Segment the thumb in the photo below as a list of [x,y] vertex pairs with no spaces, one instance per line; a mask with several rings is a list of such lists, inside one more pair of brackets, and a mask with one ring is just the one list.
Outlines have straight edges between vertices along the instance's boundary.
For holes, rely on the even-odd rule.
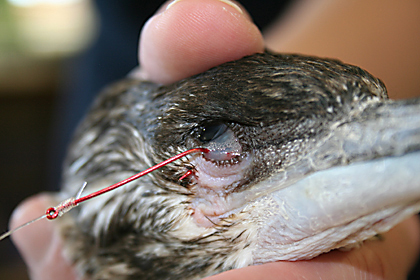
[[163,6],[145,25],[141,33],[139,51],[139,58],[142,69],[141,77],[159,83],[170,83],[202,72],[225,62],[235,60],[264,50],[264,44],[262,36],[256,25],[253,24],[245,10],[233,1],[223,0],[177,0]]
[[[12,240],[18,249],[28,267],[29,273],[32,280],[45,279],[77,279],[70,263],[66,260],[62,254],[62,243],[58,229],[54,226],[54,221],[50,221],[46,219],[42,219],[12,234]],[[44,214],[47,208],[57,204],[50,195],[42,194],[30,198],[21,203],[14,212],[11,219],[10,224],[11,229],[15,228],[23,224]]]

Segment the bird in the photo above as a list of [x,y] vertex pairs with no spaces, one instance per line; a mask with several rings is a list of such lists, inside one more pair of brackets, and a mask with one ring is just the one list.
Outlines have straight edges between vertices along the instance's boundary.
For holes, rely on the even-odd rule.
[[85,192],[91,192],[115,183],[144,169],[186,150],[199,147],[209,149],[207,153],[191,154],[112,192],[86,202],[57,221],[64,241],[64,254],[74,265],[79,274],[88,279],[199,279],[231,269],[281,260],[291,261],[309,259],[334,249],[358,247],[364,241],[390,229],[399,222],[420,211],[420,98],[396,101],[388,99],[386,88],[382,81],[358,67],[335,60],[295,54],[278,54],[267,51],[220,65],[205,72],[169,85],[161,85],[146,81],[127,78],[110,86],[100,93],[76,131],[65,161],[62,188],[57,197],[73,196],[84,181],[88,182]]

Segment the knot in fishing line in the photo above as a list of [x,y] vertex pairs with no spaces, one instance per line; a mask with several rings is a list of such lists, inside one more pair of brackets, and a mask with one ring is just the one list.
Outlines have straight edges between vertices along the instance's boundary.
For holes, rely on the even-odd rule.
[[50,220],[56,219],[57,217],[61,217],[62,215],[66,213],[72,209],[77,206],[76,198],[72,197],[62,202],[57,206],[55,207],[51,207],[46,210],[46,218]]

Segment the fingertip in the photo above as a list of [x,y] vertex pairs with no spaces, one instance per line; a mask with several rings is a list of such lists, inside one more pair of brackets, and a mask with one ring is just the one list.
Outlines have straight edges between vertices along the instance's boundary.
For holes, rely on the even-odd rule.
[[225,1],[211,0],[182,0],[171,4],[150,19],[143,28],[141,35],[139,57],[142,68],[149,80],[159,83],[170,83],[204,71],[217,65],[259,52],[263,52],[264,46],[262,35],[255,24],[251,22],[246,12],[241,12],[241,8],[233,6]]
[[[51,221],[44,218],[29,225],[13,233],[11,237],[14,243],[18,249],[28,267],[31,279],[77,279],[76,275],[71,265],[62,255],[62,241],[59,233],[54,225],[54,221]],[[41,216],[45,214],[46,209],[52,206],[57,205],[57,201],[51,195],[45,194],[41,194],[29,198],[25,200],[17,207],[13,213],[9,224],[11,229],[16,228],[25,223]]]
[[385,271],[389,279],[402,279],[406,278],[418,259],[420,248],[420,224],[418,215],[415,215],[407,219],[402,222],[383,235],[383,239],[382,242],[368,241],[366,246],[369,246],[379,255],[383,257],[383,266],[387,268]]
[[[35,265],[43,258],[47,248],[50,243],[53,232],[53,228],[50,222],[45,219],[40,220],[30,224],[13,233],[11,237],[14,243],[22,255],[26,262]],[[9,225],[9,229],[14,229],[43,215],[48,207],[51,206],[52,199],[47,195],[43,194],[41,195],[33,196],[23,201],[13,212]]]

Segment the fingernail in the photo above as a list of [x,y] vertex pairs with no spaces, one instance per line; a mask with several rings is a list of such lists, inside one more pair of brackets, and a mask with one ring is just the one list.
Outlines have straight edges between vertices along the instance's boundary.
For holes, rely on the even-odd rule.
[[[241,8],[235,3],[233,1],[227,0],[217,0],[228,5],[236,9],[236,10],[242,14],[243,14],[243,12]],[[183,1],[184,0],[175,0],[173,1],[167,5],[166,10],[170,9],[173,5],[179,2]]]

